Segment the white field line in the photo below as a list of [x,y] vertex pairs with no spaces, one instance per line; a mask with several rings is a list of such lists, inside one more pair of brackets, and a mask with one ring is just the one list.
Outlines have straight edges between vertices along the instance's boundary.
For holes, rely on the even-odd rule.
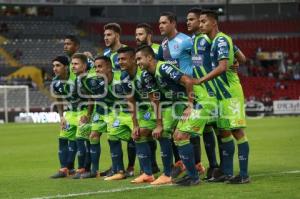
[[[147,186],[128,187],[105,190],[102,190],[90,192],[75,193],[65,194],[64,195],[60,194],[51,196],[46,196],[31,198],[32,199],[45,199],[64,198],[68,198],[80,196],[96,195],[100,194],[111,193],[121,192],[133,190],[147,189],[163,187],[169,186],[173,186],[171,185],[163,185],[159,186],[145,185]],[[253,175],[250,176],[252,177],[271,176],[277,175],[292,174],[296,174],[300,173],[300,170],[294,170],[292,171],[275,172],[271,173],[265,173]]]

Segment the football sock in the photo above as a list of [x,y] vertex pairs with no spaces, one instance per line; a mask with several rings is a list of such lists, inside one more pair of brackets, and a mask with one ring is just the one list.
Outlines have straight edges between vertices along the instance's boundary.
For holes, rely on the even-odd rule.
[[217,163],[215,147],[215,139],[214,132],[210,130],[208,130],[203,133],[203,139],[207,156],[209,162],[209,166],[210,168],[214,168],[218,167]]
[[128,141],[127,145],[128,159],[128,167],[134,167],[136,156],[136,152],[135,143],[132,138]]
[[223,164],[223,154],[222,156],[223,152],[223,144],[222,146],[223,142],[222,144],[222,138],[220,134],[218,134],[217,137],[218,146],[219,152],[220,164],[220,168],[224,167],[222,166]]
[[156,156],[157,144],[156,140],[150,140],[152,141],[148,141],[148,143],[150,148],[151,154],[151,162],[152,166],[156,166],[155,167],[157,166]]
[[140,143],[136,143],[136,149],[137,155],[139,159],[140,165],[145,174],[150,175],[152,175],[151,156],[150,158],[151,154],[151,153],[149,145],[147,142],[144,142]]
[[91,168],[92,173],[96,173],[99,169],[99,162],[101,151],[101,149],[100,142],[97,144],[91,144],[90,150],[91,160],[92,166],[92,170]]
[[162,161],[164,168],[164,173],[166,176],[170,176],[171,172],[172,163],[173,163],[172,145],[171,140],[169,138],[165,138],[161,137],[163,138],[159,138],[159,141],[161,149],[161,155]]
[[85,140],[81,139],[77,139],[76,141],[78,152],[77,151],[78,163],[78,169],[85,168],[86,149]]
[[89,140],[85,140],[86,151],[85,160],[85,169],[86,171],[90,171],[91,165],[91,158],[90,149],[91,145]]
[[248,166],[249,148],[249,144],[246,136],[244,136],[244,137],[237,141],[238,147],[238,155],[240,170],[240,175],[243,177],[247,177],[248,175]]
[[233,174],[233,160],[235,148],[234,141],[232,136],[229,137],[223,138],[222,137],[222,142],[223,142],[222,146],[223,150],[223,158],[222,171],[223,171],[225,175],[229,175],[232,176]]
[[116,173],[120,171],[124,171],[123,154],[122,148],[121,141],[115,141],[109,140],[110,150],[111,151],[112,165],[113,172]]
[[201,149],[200,136],[194,136],[190,138],[190,142],[193,148],[194,155],[194,159],[196,165],[197,164],[201,162]]
[[175,144],[173,139],[171,139],[172,147],[172,149],[174,157],[175,163],[181,160],[180,159],[180,158],[177,147]]
[[68,165],[68,169],[70,170],[74,169],[74,164],[76,156],[77,150],[77,146],[76,141],[73,141],[69,140],[68,147],[68,161],[67,159]]
[[60,163],[61,168],[64,168],[68,166],[68,161],[67,163],[68,159],[67,160],[68,156],[68,141],[67,139],[59,138],[59,150],[58,152]]

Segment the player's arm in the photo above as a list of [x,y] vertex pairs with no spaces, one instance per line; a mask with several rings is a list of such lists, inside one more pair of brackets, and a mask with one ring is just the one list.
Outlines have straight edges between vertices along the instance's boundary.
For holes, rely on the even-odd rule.
[[232,68],[233,71],[238,72],[238,68],[240,64],[244,64],[246,61],[246,57],[240,49],[235,45],[234,46],[234,62],[231,68]]
[[65,127],[66,123],[66,121],[64,117],[63,112],[64,108],[63,101],[61,98],[56,98],[57,102],[58,102],[57,107],[58,113],[60,117],[60,124],[62,129]]
[[149,99],[153,106],[154,114],[155,112],[156,122],[156,127],[152,132],[152,136],[157,139],[157,138],[161,137],[163,130],[162,114],[161,109],[159,98],[156,94],[156,92],[152,92],[148,94]]

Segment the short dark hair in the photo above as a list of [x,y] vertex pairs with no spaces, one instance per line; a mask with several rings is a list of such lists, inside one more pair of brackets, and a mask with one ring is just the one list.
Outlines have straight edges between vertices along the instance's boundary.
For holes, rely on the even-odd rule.
[[87,64],[88,63],[88,59],[86,55],[82,53],[75,53],[72,57],[72,59],[76,59],[74,58],[79,59],[84,63]]
[[111,67],[112,67],[112,63],[110,58],[106,56],[98,56],[95,58],[95,62],[97,60],[102,60],[106,63]]
[[164,16],[167,17],[170,22],[175,22],[176,23],[177,22],[177,18],[175,14],[172,12],[162,12],[160,15],[160,17]]
[[188,14],[191,13],[193,13],[197,15],[198,16],[200,16],[202,12],[202,9],[197,7],[193,7],[195,8],[190,8],[192,9],[188,10]]
[[135,49],[131,47],[127,46],[125,47],[121,47],[123,48],[118,49],[117,53],[119,54],[122,53],[129,53],[134,55],[135,53]]
[[138,47],[135,52],[136,52],[136,53],[141,51],[142,52],[147,55],[149,55],[153,57],[154,58],[155,58],[155,54],[151,46],[147,45],[142,45]]
[[218,20],[218,13],[216,11],[212,10],[202,10],[201,15],[207,15],[207,16],[212,18],[216,20],[217,22]]
[[75,43],[76,45],[80,46],[80,41],[77,36],[73,35],[67,35],[63,38],[66,39],[68,39]]
[[104,26],[104,30],[112,30],[117,33],[120,34],[121,34],[121,26],[117,23],[109,23]]
[[65,56],[59,56],[55,57],[52,61],[52,63],[56,61],[57,61],[64,65],[64,66],[68,66],[69,64],[69,59]]
[[137,28],[141,28],[145,29],[145,30],[147,34],[151,34],[152,36],[153,32],[153,29],[151,25],[147,23],[141,23],[137,25],[136,28],[137,30]]

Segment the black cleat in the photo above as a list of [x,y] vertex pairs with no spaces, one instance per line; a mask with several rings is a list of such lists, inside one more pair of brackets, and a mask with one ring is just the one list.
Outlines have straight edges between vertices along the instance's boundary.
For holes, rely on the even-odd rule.
[[102,172],[100,172],[100,176],[105,177],[112,176],[113,175],[112,168],[111,166],[110,168]]
[[131,177],[135,176],[134,175],[134,168],[132,167],[128,167],[125,172],[125,174],[126,178]]
[[81,175],[85,173],[85,169],[84,168],[82,169],[77,169],[76,172],[72,177],[72,179],[81,179]]
[[53,179],[64,178],[68,176],[68,175],[67,171],[59,170],[58,172],[51,176],[49,177]]
[[176,184],[180,186],[194,186],[200,184],[200,178],[194,179],[189,176],[185,177],[184,179],[177,183]]
[[183,177],[175,179],[172,181],[174,184],[179,184],[186,180],[186,178],[190,178],[189,177],[188,175],[184,175]]
[[249,176],[242,176],[238,175],[232,178],[228,181],[225,183],[230,184],[245,184],[250,183],[250,179]]
[[215,168],[209,167],[207,171],[206,178],[205,176],[204,180],[208,180],[212,178],[213,177],[217,177],[223,175],[223,174],[220,170],[219,168]]
[[222,175],[218,177],[213,177],[207,180],[207,182],[226,182],[232,179],[233,177],[229,175]]
[[99,177],[99,173],[97,172],[86,172],[82,174],[81,174],[80,178],[82,179],[91,178],[95,178]]

